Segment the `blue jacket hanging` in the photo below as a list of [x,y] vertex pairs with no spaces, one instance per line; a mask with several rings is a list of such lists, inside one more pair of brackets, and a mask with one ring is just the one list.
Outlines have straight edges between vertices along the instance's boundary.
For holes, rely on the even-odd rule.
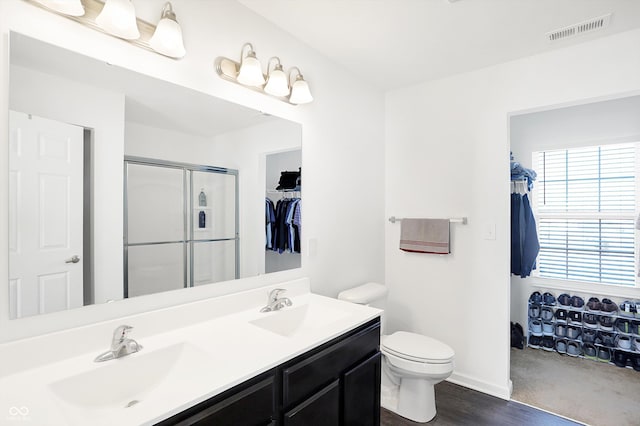
[[522,195],[517,193],[511,193],[511,274],[519,275],[524,278],[530,275],[532,270],[536,268],[536,259],[540,248],[537,233],[535,220],[527,194]]

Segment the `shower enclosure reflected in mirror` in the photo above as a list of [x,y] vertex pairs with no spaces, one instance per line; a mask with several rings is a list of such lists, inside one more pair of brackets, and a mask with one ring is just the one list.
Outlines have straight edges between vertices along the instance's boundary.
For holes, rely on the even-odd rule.
[[[266,273],[264,195],[267,187],[266,158],[269,153],[301,150],[301,125],[268,115],[198,92],[112,65],[12,32],[10,36],[10,97],[9,162],[10,262],[8,286],[11,318],[18,318],[179,288],[208,284]],[[274,270],[284,270],[301,266],[299,260]],[[204,205],[199,202],[201,193],[207,198]]]

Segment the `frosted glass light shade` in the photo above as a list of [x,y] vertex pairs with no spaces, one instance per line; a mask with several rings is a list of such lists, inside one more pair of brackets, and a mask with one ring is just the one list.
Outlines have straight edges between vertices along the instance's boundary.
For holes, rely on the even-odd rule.
[[283,97],[289,95],[290,90],[288,84],[287,78],[282,68],[277,68],[270,72],[268,76],[267,83],[264,88],[265,92],[271,95]]
[[298,76],[292,86],[291,95],[289,101],[294,104],[304,104],[312,102],[313,100],[308,84],[301,76]]
[[96,19],[97,25],[107,32],[115,36],[125,39],[138,39],[140,35],[137,25],[135,11],[134,7],[130,0],[106,0],[105,4],[101,12]]
[[183,41],[182,33],[180,25],[174,20],[167,18],[163,18],[159,22],[153,35],[150,41],[150,46],[156,51],[164,55],[175,58],[182,58],[186,53]]
[[256,58],[252,51],[243,59],[237,78],[237,81],[242,84],[250,86],[259,86],[264,85],[265,81],[261,66],[259,62]]
[[80,0],[36,0],[41,4],[52,10],[66,15],[73,16],[83,16],[85,13],[84,7]]

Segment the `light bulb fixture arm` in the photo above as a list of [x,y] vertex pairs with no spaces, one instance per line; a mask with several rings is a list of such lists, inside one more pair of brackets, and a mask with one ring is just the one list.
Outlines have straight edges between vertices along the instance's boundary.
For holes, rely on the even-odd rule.
[[295,66],[291,68],[289,72],[289,84],[292,85],[291,78],[294,74],[293,72],[296,71],[297,73],[296,79],[303,79],[303,75],[301,73],[299,68]]
[[176,15],[173,10],[172,8],[172,4],[169,2],[167,2],[164,7],[161,13],[161,19],[169,19],[174,21],[177,22]]
[[271,65],[273,61],[274,59],[276,63],[274,70],[278,69],[282,70],[282,65],[280,60],[279,57],[275,56],[269,59],[267,66],[267,74],[269,74],[271,70]]
[[[243,59],[246,57],[255,57],[255,54],[253,46],[251,43],[247,42],[242,46],[241,53],[240,58],[241,56],[241,62],[245,60]],[[245,57],[245,47],[249,47],[249,49]]]

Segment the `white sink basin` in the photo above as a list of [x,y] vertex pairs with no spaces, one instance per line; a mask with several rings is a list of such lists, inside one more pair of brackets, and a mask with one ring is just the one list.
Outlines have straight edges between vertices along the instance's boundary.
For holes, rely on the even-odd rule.
[[265,316],[249,322],[249,323],[266,330],[287,337],[292,337],[325,327],[346,317],[351,314],[348,310],[322,304],[318,303],[311,303],[298,306],[284,308],[280,311],[265,313]]
[[207,355],[195,346],[185,343],[181,343],[146,353],[142,352],[106,362],[102,365],[97,364],[95,369],[50,384],[49,388],[58,398],[70,406],[70,411],[79,423],[90,424],[85,422],[96,416],[126,416],[127,411],[146,403],[163,398],[172,393],[179,392],[179,387],[191,378],[198,376],[198,365],[207,365]]

